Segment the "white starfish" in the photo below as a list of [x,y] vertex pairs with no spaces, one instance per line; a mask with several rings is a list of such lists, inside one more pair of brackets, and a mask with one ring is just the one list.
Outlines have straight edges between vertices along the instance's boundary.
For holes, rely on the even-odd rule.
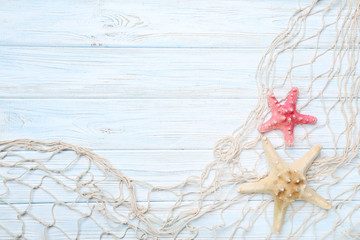
[[307,171],[313,162],[320,153],[322,147],[320,144],[313,147],[302,157],[297,161],[293,163],[287,163],[278,155],[270,141],[265,137],[263,137],[262,142],[265,153],[267,157],[270,168],[270,172],[268,176],[256,182],[252,183],[243,184],[238,187],[238,192],[243,193],[264,193],[271,194],[274,198],[274,216],[273,220],[274,230],[277,234],[280,232],[287,209],[291,202],[297,199],[305,200],[325,209],[330,209],[331,205],[311,188],[307,184],[305,176]]

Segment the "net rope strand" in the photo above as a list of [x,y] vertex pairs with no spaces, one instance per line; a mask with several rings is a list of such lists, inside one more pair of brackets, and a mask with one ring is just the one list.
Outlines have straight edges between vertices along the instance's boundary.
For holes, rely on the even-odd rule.
[[[105,159],[86,148],[62,142],[47,142],[28,139],[20,139],[0,142],[0,206],[4,215],[12,219],[0,218],[0,234],[13,238],[24,239],[38,239],[34,229],[42,229],[41,236],[46,239],[110,238],[115,239],[127,238],[150,239],[176,238],[185,239],[202,238],[206,239],[220,237],[233,239],[238,238],[245,239],[249,236],[258,236],[263,239],[277,238],[272,231],[273,203],[270,196],[258,194],[249,195],[237,194],[236,187],[240,184],[258,180],[267,174],[268,170],[265,155],[259,143],[261,136],[255,129],[271,115],[265,98],[269,91],[274,91],[276,96],[284,102],[288,90],[293,86],[298,86],[300,91],[297,109],[310,113],[316,111],[319,115],[317,125],[303,125],[295,128],[295,144],[299,148],[290,148],[284,145],[282,133],[275,131],[266,133],[272,140],[278,151],[287,161],[291,161],[315,144],[321,143],[324,147],[320,156],[311,167],[307,175],[310,184],[332,203],[332,209],[326,211],[303,201],[295,201],[289,208],[283,229],[279,236],[288,239],[299,239],[304,236],[313,239],[360,239],[360,205],[358,201],[360,194],[360,162],[359,158],[360,136],[359,96],[360,78],[357,65],[359,58],[359,18],[360,8],[359,1],[349,0],[314,1],[304,7],[299,1],[299,7],[290,18],[286,28],[272,42],[260,60],[256,74],[259,99],[244,124],[237,128],[232,135],[219,140],[214,146],[214,159],[205,166],[200,176],[190,176],[182,182],[171,186],[155,186],[150,183],[130,178],[114,167]],[[19,192],[28,194],[24,202],[16,197]],[[172,202],[160,202],[159,193]],[[42,197],[43,204],[39,204],[39,192]],[[59,218],[64,215],[68,216],[66,220]],[[76,226],[77,231],[69,232]]]

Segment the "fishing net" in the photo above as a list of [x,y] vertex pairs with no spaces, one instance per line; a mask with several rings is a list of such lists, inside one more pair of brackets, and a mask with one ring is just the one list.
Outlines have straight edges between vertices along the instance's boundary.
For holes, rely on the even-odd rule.
[[[358,1],[313,1],[310,5],[300,6],[289,19],[287,27],[273,41],[260,60],[256,77],[259,99],[245,122],[230,135],[218,141],[214,148],[214,159],[207,164],[199,176],[190,176],[182,182],[171,186],[165,184],[158,186],[125,176],[120,169],[115,168],[106,160],[89,149],[61,142],[47,142],[25,139],[1,142],[0,181],[0,232],[9,238],[34,239],[46,238],[53,239],[115,239],[122,238],[157,239],[172,238],[185,239],[238,238],[245,239],[249,236],[260,239],[280,238],[285,239],[360,239],[360,205],[359,198],[360,181],[359,140],[360,136],[359,95],[360,84],[357,66],[359,58],[359,16],[360,6]],[[289,207],[281,234],[274,234],[272,226],[273,206],[272,196],[260,194],[238,194],[235,188],[241,184],[258,180],[266,175],[269,169],[260,141],[262,136],[255,128],[271,116],[265,95],[271,90],[283,102],[292,86],[299,87],[298,110],[304,114],[312,114],[318,117],[316,125],[298,125],[295,129],[295,148],[285,146],[282,132],[277,130],[266,133],[280,155],[288,162],[296,160],[315,144],[322,144],[324,148],[307,173],[309,184],[333,205],[329,212],[304,201],[295,201]],[[26,196],[25,202],[18,196]]]

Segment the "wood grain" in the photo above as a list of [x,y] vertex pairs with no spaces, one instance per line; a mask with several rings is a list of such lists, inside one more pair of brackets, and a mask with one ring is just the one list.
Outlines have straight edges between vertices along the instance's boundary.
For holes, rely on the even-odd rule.
[[[236,99],[246,98],[251,99],[258,99],[258,93],[255,77],[257,65],[264,51],[260,49],[161,49],[154,48],[136,49],[116,49],[98,48],[94,49],[84,48],[0,47],[0,78],[5,80],[0,82],[0,98],[26,98],[47,99],[51,98],[68,99],[88,98],[97,99],[128,99],[132,98],[143,99],[158,99],[162,98],[171,99],[211,99],[215,98]],[[300,93],[299,98],[306,98],[309,94],[317,96],[329,79],[325,73],[329,67],[329,58],[333,58],[330,52],[315,61],[313,65],[313,78],[322,74],[318,79],[310,79],[310,66],[296,67],[291,74],[291,81],[275,90],[276,95],[283,97],[293,85],[298,86]],[[279,58],[275,78],[278,84],[282,82],[288,71],[291,53]],[[313,50],[304,49],[297,51],[293,61],[295,65],[303,61],[311,61]],[[323,94],[323,98],[336,98],[338,94],[337,81],[331,81]],[[309,81],[313,81],[312,90],[308,92]],[[346,69],[344,64],[340,76]],[[349,83],[347,88],[352,87]]]
[[[230,207],[223,213],[224,221],[228,224],[236,224],[239,218],[243,216],[243,208],[248,204],[247,209],[249,213],[235,235],[235,239],[244,239],[244,235],[248,239],[258,239],[263,238],[264,233],[271,234],[271,217],[273,214],[272,202],[266,209],[264,214],[259,208],[260,201],[252,201],[248,203],[241,201]],[[338,216],[332,209],[327,215],[326,220],[319,221],[314,226],[309,228],[301,235],[301,239],[314,239],[313,231],[322,236],[326,234],[337,239],[341,238],[344,234],[343,229],[347,229],[349,222],[348,218],[343,222],[338,222],[340,217],[344,217],[355,207],[359,207],[359,202],[356,201],[342,206],[342,210],[338,212]],[[310,216],[314,208],[309,204],[303,205],[303,202],[297,201],[291,205],[296,214],[286,216],[282,232],[271,237],[278,239],[287,239],[290,232],[291,222],[294,224],[293,235],[297,236],[296,231],[301,231],[304,229],[298,229],[301,223]],[[73,240],[76,237],[77,229],[77,220],[82,215],[73,213],[63,206],[59,204],[54,207],[54,215],[56,220],[57,226],[61,227]],[[0,224],[11,229],[12,233],[17,234],[21,232],[21,225],[20,221],[16,220],[17,214],[15,210],[5,205],[0,205],[0,210],[2,213],[0,220]],[[101,232],[98,226],[93,222],[89,220],[82,220],[80,225],[82,230],[80,239],[97,239]],[[44,227],[39,224],[29,216],[24,216],[28,223],[25,236],[31,239],[36,239],[43,238],[44,234]],[[45,223],[51,223],[53,219],[51,212],[52,205],[48,204],[34,204],[31,208],[30,213],[40,216]],[[214,225],[221,225],[223,222],[218,211],[208,214],[206,218],[201,218],[210,228]],[[46,232],[49,237],[56,239],[66,239],[63,233],[54,228],[49,228]],[[219,239],[229,239],[221,236],[226,236],[231,235],[233,228],[220,229],[216,231]],[[204,229],[196,239],[212,239],[214,232],[208,229]],[[153,206],[161,209],[170,207],[174,203],[158,202],[152,202]],[[253,228],[248,229],[248,225],[259,215],[264,215],[268,222],[264,221],[256,221]],[[124,234],[125,226],[119,226],[107,229],[120,235]],[[195,234],[186,229],[185,232],[178,237],[181,239],[188,239]],[[89,213],[88,207],[84,204],[80,204],[74,207],[84,213]],[[105,219],[99,214],[94,213],[93,216],[99,224],[105,224]],[[167,216],[167,210],[160,210],[155,212],[164,220]],[[313,221],[325,214],[325,210],[321,210],[316,215],[308,220]],[[135,239],[135,233],[131,229],[127,234],[125,239]],[[351,221],[356,222],[360,221],[360,215],[353,214]],[[4,239],[8,238],[8,234],[0,229],[0,238]],[[15,206],[20,210],[24,210],[28,204],[19,204]],[[333,231],[327,227],[339,223],[338,229]],[[119,213],[125,214],[128,212],[118,208]],[[160,239],[174,239],[169,236]],[[189,208],[183,208],[185,209],[192,210]],[[333,203],[338,205],[338,202]]]
[[[213,159],[212,149],[216,141],[231,134],[236,127],[243,124],[259,97],[255,79],[256,67],[262,55],[277,34],[286,28],[289,17],[298,6],[298,1],[204,0],[170,1],[116,0],[50,0],[38,1],[0,1],[0,139],[32,138],[43,140],[60,140],[90,148],[133,179],[160,185],[180,183],[191,175],[199,176],[206,165]],[[295,147],[278,152],[288,160],[298,158],[313,144],[321,143],[324,147],[321,154],[322,160],[329,156],[342,154],[345,138],[341,133],[345,127],[343,112],[349,106],[338,104],[331,113],[330,125],[334,135],[323,125],[327,120],[321,103],[328,107],[337,100],[340,81],[332,80],[322,97],[303,108],[301,112],[316,115],[319,121],[310,135],[313,143],[300,138],[313,126],[295,127]],[[241,217],[244,210],[250,209],[250,215],[235,235],[235,239],[263,239],[270,233],[273,207],[271,202],[264,214],[258,208],[262,200],[268,201],[271,197],[259,195],[253,196],[246,195],[223,215],[227,224],[236,223]],[[305,104],[309,96],[317,95],[329,79],[325,72],[330,66],[331,52],[314,61],[311,80],[309,65],[295,68],[290,75],[292,83],[275,89],[276,96],[283,98],[293,84],[300,89],[299,109]],[[354,214],[351,220],[341,222],[340,218],[359,206],[359,190],[350,201],[336,209],[331,209],[328,216],[304,232],[300,239],[312,239],[330,232],[329,226],[341,224],[328,238],[340,239],[351,224],[360,224],[359,214]],[[353,168],[360,158],[356,158],[352,163],[339,169],[328,179],[315,179],[310,183],[314,188],[346,175],[345,179],[328,189],[324,185],[317,190],[327,198],[336,196],[344,190],[351,190],[358,181],[358,169]],[[282,233],[271,238],[288,239],[292,222],[295,227],[304,221],[316,207],[297,200],[289,211]],[[50,221],[50,210],[55,201],[52,197],[39,190],[33,196],[33,205],[30,211]],[[239,160],[243,167],[264,174],[268,171],[265,157],[255,164],[253,160],[262,149],[259,144],[253,151],[245,151]],[[0,207],[0,224],[18,234],[20,227],[16,212],[2,201]],[[72,238],[77,232],[76,216],[56,206],[56,221]],[[6,199],[20,209],[24,209],[29,198],[28,188],[14,185]],[[298,46],[294,53],[294,65],[312,61],[315,39]],[[152,195],[152,205],[160,208],[172,206],[176,198],[171,193],[157,192]],[[278,59],[275,80],[282,82],[290,66],[291,52]],[[31,239],[42,239],[44,229],[27,215],[26,236]],[[56,183],[47,179],[43,186],[63,197],[66,202],[74,200],[74,194],[64,190]],[[319,53],[331,45],[335,35],[334,27],[328,27],[319,40]],[[307,35],[316,34],[323,23],[320,15],[308,18]],[[99,234],[99,228],[84,221],[81,239],[92,239]],[[209,213],[201,219],[201,225],[212,226],[222,224],[219,213]],[[49,166],[56,167],[72,158],[65,152],[49,162]],[[275,145],[283,144],[283,134],[276,131],[267,134]],[[34,170],[27,180],[35,185],[44,174],[41,170]],[[217,238],[227,240],[232,230],[219,228],[216,233]],[[214,239],[214,232],[203,228],[197,239]],[[117,189],[118,182],[112,178],[102,186],[110,191]],[[324,17],[325,23],[331,23],[338,12],[331,10]],[[66,239],[62,233],[53,228],[48,230],[55,239]],[[144,192],[138,191],[139,205],[147,201]],[[19,169],[9,171],[3,168],[0,174],[19,174]],[[82,170],[86,164],[79,164],[74,167],[73,175]],[[349,195],[351,191],[333,201],[334,206]],[[0,228],[0,239],[10,239],[8,235]],[[124,239],[134,239],[135,233],[130,230]],[[259,216],[254,227],[245,232],[249,224]],[[185,240],[194,234],[186,231],[181,237]],[[28,157],[35,157],[35,152],[20,152]],[[337,145],[338,153],[334,152],[334,141],[339,138]],[[86,204],[80,203],[78,208],[86,211]],[[0,181],[0,192],[5,191],[4,183]],[[327,1],[320,1],[319,7],[327,6]],[[344,62],[339,79],[347,68]],[[311,89],[308,93],[309,82],[315,78]],[[312,1],[306,0],[300,3],[303,7]],[[159,210],[163,218],[168,213],[164,210]],[[249,138],[258,137],[256,130]],[[95,171],[96,177],[101,178],[101,172]],[[105,222],[100,216],[96,216],[100,223]],[[289,214],[298,210],[293,219]],[[321,211],[313,219],[321,216],[325,211]],[[312,168],[319,166],[317,161]],[[122,227],[115,230],[122,232]]]
[[[140,0],[128,1],[124,0],[90,1],[50,0],[37,2],[23,0],[19,1],[4,1],[0,10],[0,45],[46,46],[59,46],[154,47],[240,47],[244,48],[261,47],[267,47],[276,35],[286,27],[289,17],[298,6],[298,2],[275,0],[270,2],[264,0],[258,1],[255,5],[252,0],[238,1],[234,0],[220,1],[213,0],[207,1],[202,0],[180,1],[163,1],[157,0],[146,2]],[[308,35],[316,34],[322,25],[321,15],[308,18],[311,23],[307,25]],[[319,45],[327,48],[332,42],[331,38],[334,34],[334,29],[329,27],[330,30],[325,31]],[[325,23],[332,23],[338,12],[330,10],[325,17]],[[298,47],[307,47],[315,45],[313,40]],[[301,1],[301,5],[305,6],[312,1]],[[321,6],[325,7],[326,3],[319,2]]]
[[[212,151],[208,150],[127,150],[122,150],[103,151],[95,151],[99,156],[108,160],[114,168],[119,170],[135,181],[147,182],[156,186],[164,187],[179,184],[191,176],[200,177],[204,168],[213,160]],[[312,180],[308,183],[321,195],[328,200],[330,196],[337,201],[347,198],[355,191],[354,199],[360,196],[353,188],[358,182],[358,169],[348,167],[339,167],[333,175],[323,179],[313,175],[313,170],[317,168],[320,163],[326,161],[326,158],[335,154],[333,149],[323,149],[321,155],[310,169],[309,174]],[[54,180],[48,177],[41,181],[41,177],[49,175],[39,165],[36,170],[32,170],[23,177],[30,186],[37,186],[42,182],[41,187],[32,193],[32,203],[53,203],[56,199],[47,193],[43,189],[57,196],[61,196],[61,201],[72,204],[78,194],[65,189]],[[4,182],[0,180],[0,193],[4,193],[7,185],[11,191],[1,198],[14,204],[23,204],[29,202],[30,187],[11,181]],[[242,167],[255,174],[266,176],[269,170],[267,160],[264,155],[259,161],[255,161],[258,157],[259,151],[244,151],[238,161]],[[74,160],[75,156],[72,152],[67,151],[55,156],[45,164],[49,169],[61,169]],[[74,164],[71,170],[63,172],[68,177],[74,179],[88,168],[88,162],[86,158],[82,158]],[[95,184],[103,189],[115,195],[119,194],[119,181],[113,177]],[[154,191],[151,195],[151,201],[160,202],[174,202],[179,198],[172,193],[164,191]],[[307,149],[290,150],[287,151],[290,157],[280,150],[277,151],[286,161],[290,162],[298,159],[306,153]],[[25,168],[35,164],[25,163],[9,171],[1,170],[0,175],[15,178],[24,173]],[[138,202],[148,202],[147,189],[138,185],[136,193]],[[44,154],[29,151],[17,152],[20,155],[35,159],[44,158]],[[230,196],[237,197],[236,187],[241,183],[234,181],[234,184],[223,188],[223,192],[231,192]],[[259,201],[264,198],[273,199],[268,195],[257,194],[257,195],[243,195],[245,199],[252,196],[251,201]],[[99,169],[93,166],[92,173],[95,180],[102,180],[105,176]],[[54,178],[62,180],[68,186],[72,188],[76,187],[74,183],[55,173]],[[330,187],[324,185],[332,182],[343,176],[345,177],[341,182]],[[6,162],[15,163],[19,156],[8,156]],[[198,195],[188,195],[185,200],[189,201],[198,199]],[[236,178],[229,173],[223,177],[230,179]],[[340,196],[336,196],[345,190],[349,192]],[[83,197],[77,202],[86,202]],[[340,155],[343,150],[338,149]],[[87,191],[84,187],[81,191]],[[240,171],[235,173],[241,175]]]
[[[0,116],[4,120],[0,123],[2,139],[27,138],[49,140],[60,140],[94,149],[159,149],[163,150],[184,149],[212,149],[217,140],[232,133],[233,129],[244,123],[250,111],[255,107],[256,101],[249,99],[168,99],[164,101],[156,99],[65,99],[41,100],[32,99],[25,101],[18,99],[0,101],[0,109],[3,109]],[[313,143],[321,143],[325,148],[334,146],[333,137],[326,127],[320,127],[326,123],[325,114],[321,115],[317,114],[319,120],[315,126],[320,126],[308,134]],[[339,138],[338,145],[343,146],[346,136],[342,132],[345,128],[345,122],[342,114],[336,113],[342,109],[339,102],[330,116],[332,121],[329,126],[333,128],[335,138]],[[317,113],[323,113],[323,104],[328,107],[332,106],[336,100],[314,101],[300,112],[304,114]],[[309,147],[307,141],[299,139],[305,134],[305,129],[309,130],[313,129],[315,125],[303,125],[295,129],[295,142],[297,147]],[[276,144],[283,141],[283,134],[279,131],[273,131],[268,134]],[[258,131],[254,131],[249,134],[249,139],[259,137]]]

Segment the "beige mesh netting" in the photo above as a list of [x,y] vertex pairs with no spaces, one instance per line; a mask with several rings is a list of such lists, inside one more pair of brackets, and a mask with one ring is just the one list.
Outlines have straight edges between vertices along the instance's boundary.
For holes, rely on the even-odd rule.
[[[190,176],[181,183],[173,186],[156,186],[127,177],[118,169],[113,168],[107,160],[85,148],[61,142],[47,142],[25,139],[1,142],[0,197],[2,216],[10,217],[11,221],[1,221],[0,228],[8,234],[9,238],[38,239],[29,229],[42,227],[42,237],[51,239],[102,238],[126,238],[153,239],[172,238],[187,239],[196,238],[246,238],[250,236],[261,239],[279,236],[283,239],[355,239],[360,238],[360,210],[359,195],[360,181],[359,140],[360,136],[359,95],[360,84],[357,66],[359,55],[359,1],[314,1],[309,5],[299,7],[289,20],[287,28],[276,37],[260,61],[256,76],[259,100],[245,122],[232,135],[217,142],[214,151],[214,160],[209,159],[200,176]],[[256,127],[270,117],[270,112],[266,99],[266,93],[272,89],[277,97],[284,99],[292,86],[299,86],[299,99],[297,107],[301,112],[318,116],[318,122],[314,125],[298,125],[295,130],[295,148],[285,146],[282,134],[279,130],[266,133],[285,160],[292,161],[303,155],[311,146],[321,143],[324,147],[320,157],[316,159],[307,176],[310,184],[318,193],[331,202],[332,208],[328,211],[303,201],[296,201],[289,207],[282,232],[278,235],[273,233],[272,226],[273,202],[271,196],[259,194],[237,194],[236,187],[240,184],[257,180],[267,174],[268,166],[260,142],[261,136]],[[27,194],[26,204],[15,204],[20,191]],[[59,218],[59,213],[68,217],[64,220]],[[41,196],[44,204],[36,204]],[[91,235],[83,229],[92,229]],[[75,227],[77,232],[69,231]]]

